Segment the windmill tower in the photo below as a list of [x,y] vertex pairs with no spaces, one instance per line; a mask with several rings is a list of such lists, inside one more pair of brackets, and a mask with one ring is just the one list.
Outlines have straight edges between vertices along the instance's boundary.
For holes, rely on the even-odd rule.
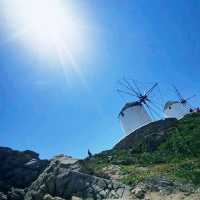
[[195,97],[197,95],[194,95],[188,98],[184,98],[178,89],[174,86],[173,87],[175,92],[178,98],[178,100],[174,101],[169,101],[165,104],[164,109],[165,116],[168,118],[175,118],[180,119],[185,116],[185,115],[190,113],[193,112],[193,109],[189,102],[189,100]]
[[149,105],[153,102],[150,100],[150,95],[155,88],[157,87],[158,83],[156,83],[149,89],[145,92],[142,93],[141,91],[134,80],[129,81],[125,79],[119,82],[119,83],[122,88],[123,89],[117,89],[118,93],[126,94],[130,96],[135,98],[135,101],[129,102],[124,105],[119,114],[119,117],[120,123],[125,134],[127,135],[133,132],[137,129],[152,122],[153,120],[152,115],[153,111],[151,105]]

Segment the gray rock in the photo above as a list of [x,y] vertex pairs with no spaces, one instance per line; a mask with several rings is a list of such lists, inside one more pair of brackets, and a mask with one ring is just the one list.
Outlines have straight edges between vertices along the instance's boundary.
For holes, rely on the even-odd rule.
[[145,195],[145,191],[146,192],[144,188],[140,187],[136,186],[138,187],[135,187],[132,191],[132,192],[137,198],[142,199],[143,199]]
[[24,198],[25,193],[23,189],[12,188],[11,191],[8,192],[8,196],[7,194],[9,200],[23,200]]
[[13,150],[10,148],[4,147],[0,147],[0,164],[1,162],[0,169],[0,191],[4,192],[6,194],[10,191],[12,187],[19,188],[24,188],[29,186],[39,175],[46,167],[48,165],[49,161],[45,160],[40,160],[39,158],[39,154],[36,153],[28,150],[23,152]]
[[178,185],[177,185],[172,181],[169,180],[164,177],[160,176],[162,177],[154,177],[146,181],[146,183],[145,183],[148,188],[152,191],[159,191],[163,193],[169,194],[174,192],[178,189]]
[[78,161],[72,158],[63,156],[58,158],[53,159],[50,164],[33,184],[29,187],[27,192],[25,196],[25,200],[44,200],[45,195],[55,196],[66,199],[71,199],[73,196],[78,198],[87,199],[117,199],[125,197],[128,200],[130,195],[128,187],[120,183],[114,181],[101,178],[80,172],[81,168]]
[[43,200],[65,200],[59,197],[52,197],[52,196],[48,194],[44,196]]
[[7,197],[4,193],[0,192],[0,200],[7,200]]

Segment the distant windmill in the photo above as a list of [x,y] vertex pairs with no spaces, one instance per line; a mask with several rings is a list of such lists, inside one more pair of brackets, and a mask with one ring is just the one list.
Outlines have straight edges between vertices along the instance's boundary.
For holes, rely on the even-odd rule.
[[192,107],[189,102],[189,100],[190,100],[196,96],[197,95],[194,95],[188,98],[184,98],[183,96],[178,89],[174,86],[173,87],[175,92],[178,98],[178,100],[173,101],[169,101],[165,104],[164,108],[164,112],[167,118],[175,118],[180,119],[186,115],[187,114],[193,112],[194,109]]
[[121,125],[125,134],[129,134],[136,130],[137,129],[153,121],[155,115],[158,115],[158,111],[156,111],[156,108],[159,109],[158,106],[155,105],[151,99],[150,95],[153,91],[158,85],[158,83],[153,84],[153,86],[145,92],[142,92],[140,88],[138,86],[135,80],[131,79],[128,79],[130,80],[124,78],[120,81],[119,82],[120,88],[118,89],[117,90],[119,94],[125,94],[130,96],[134,98],[136,100],[127,103],[124,105],[119,114],[119,117]]

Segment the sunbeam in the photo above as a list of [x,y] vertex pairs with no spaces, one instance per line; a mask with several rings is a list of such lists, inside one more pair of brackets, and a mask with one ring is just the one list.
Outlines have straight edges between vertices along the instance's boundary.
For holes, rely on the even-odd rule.
[[56,0],[4,0],[0,3],[3,11],[1,15],[3,16],[6,21],[6,28],[8,37],[7,42],[14,40],[18,40],[31,49],[35,50],[42,54],[50,56],[59,54],[60,53],[64,53],[63,57],[70,59],[78,54],[87,52],[87,48],[89,40],[86,39],[89,38],[86,27],[89,25],[83,22],[83,18],[78,11],[72,8],[73,6],[68,3],[70,1]]

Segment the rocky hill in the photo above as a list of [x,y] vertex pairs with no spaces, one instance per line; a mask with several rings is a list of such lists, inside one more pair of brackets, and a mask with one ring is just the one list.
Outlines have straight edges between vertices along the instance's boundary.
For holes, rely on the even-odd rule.
[[82,160],[78,160],[63,155],[57,156],[50,160],[40,160],[38,154],[31,151],[20,152],[7,148],[0,148],[0,200],[44,200],[95,199],[127,199],[162,200],[174,199],[179,200],[200,199],[200,138],[200,114],[191,114],[178,121],[174,119],[161,120],[150,124],[137,130],[122,140],[112,149]]
[[149,152],[150,151],[154,151],[164,140],[165,142],[166,137],[168,137],[169,131],[168,133],[169,128],[173,126],[176,122],[177,120],[173,118],[172,119],[158,120],[160,121],[153,122],[137,130],[132,134],[129,135],[123,139],[117,144],[114,147],[114,149],[119,150],[125,149],[124,150],[132,149],[133,152],[134,148],[136,150],[141,147],[144,146],[144,143],[147,147]]

